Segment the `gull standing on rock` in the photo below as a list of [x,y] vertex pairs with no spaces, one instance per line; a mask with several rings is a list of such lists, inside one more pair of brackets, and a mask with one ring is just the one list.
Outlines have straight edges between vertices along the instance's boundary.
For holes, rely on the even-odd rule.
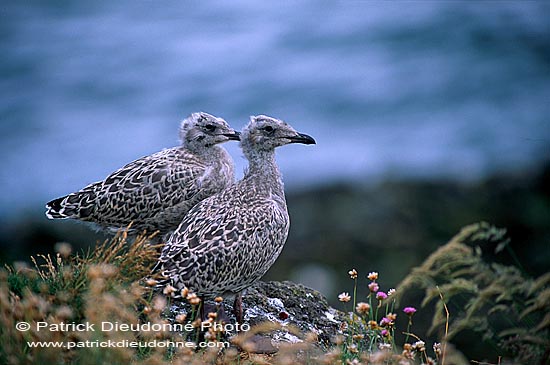
[[240,144],[244,155],[249,162],[249,166],[242,180],[221,192],[206,199],[192,208],[166,243],[155,269],[166,279],[161,285],[171,284],[176,290],[187,288],[203,298],[212,298],[218,296],[235,295],[235,313],[238,321],[242,322],[242,313],[240,292],[259,280],[273,264],[282,250],[287,238],[290,224],[281,175],[275,160],[275,148],[292,143],[315,144],[315,140],[310,136],[296,132],[291,126],[280,120],[263,115],[251,117],[250,123],[242,130]]
[[128,164],[109,175],[105,180],[93,183],[76,192],[49,202],[46,206],[46,216],[51,219],[64,219],[68,218],[95,223],[101,228],[113,231],[125,228],[132,222],[131,233],[138,233],[144,231],[151,233],[159,231],[161,237],[175,230],[189,210],[200,201],[224,189],[234,183],[234,164],[226,150],[216,145],[231,140],[239,140],[239,133],[230,128],[225,120],[203,112],[191,114],[188,118],[182,121],[179,131],[181,142],[180,146],[163,150],[154,154],[143,157]]

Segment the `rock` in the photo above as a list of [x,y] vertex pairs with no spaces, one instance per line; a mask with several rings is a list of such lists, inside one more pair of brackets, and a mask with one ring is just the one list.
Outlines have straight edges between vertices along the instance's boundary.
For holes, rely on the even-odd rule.
[[[243,297],[244,322],[241,327],[247,330],[250,325],[250,336],[246,337],[244,347],[249,352],[268,354],[276,353],[281,344],[303,342],[306,338],[322,350],[326,350],[330,347],[331,341],[340,331],[341,324],[344,320],[344,314],[328,305],[327,300],[318,292],[301,285],[287,281],[281,282],[260,282],[245,290]],[[173,321],[178,314],[191,313],[189,304],[185,302],[175,302],[171,307],[168,319]],[[232,305],[227,299],[223,304],[223,319],[231,323],[235,323]],[[226,339],[232,340],[237,333],[228,331]],[[207,301],[207,308],[214,304]]]
[[[298,328],[302,335],[312,332],[317,335],[319,344],[325,349],[329,346],[332,338],[338,334],[344,314],[329,306],[327,300],[318,292],[305,286],[288,281],[280,282],[273,281],[264,283],[260,281],[248,289],[243,296],[243,301],[245,321],[253,326],[267,321],[285,326],[294,326]],[[298,342],[302,340],[290,334],[284,335],[276,332],[272,337],[273,342]]]

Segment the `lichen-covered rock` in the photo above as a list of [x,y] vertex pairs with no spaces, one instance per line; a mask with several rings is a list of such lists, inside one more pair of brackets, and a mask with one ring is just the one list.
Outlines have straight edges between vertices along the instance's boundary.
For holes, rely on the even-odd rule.
[[[245,317],[245,321],[251,325],[255,325],[267,321],[277,323],[283,326],[293,325],[299,329],[303,335],[312,332],[317,335],[319,344],[324,348],[328,347],[332,338],[338,333],[344,314],[329,306],[327,300],[318,292],[305,286],[288,281],[280,282],[264,282],[260,281],[248,289],[243,297],[243,302]],[[300,340],[293,335],[283,335],[275,332],[272,337],[273,342],[295,342]]]
[[[287,281],[281,282],[260,282],[247,289],[243,295],[244,324],[250,326],[252,335],[247,339],[249,352],[266,353],[276,353],[281,343],[297,343],[302,342],[307,338],[310,343],[313,337],[318,347],[325,350],[329,348],[332,339],[339,333],[341,324],[344,320],[344,314],[330,306],[325,298],[318,292],[305,286]],[[179,314],[187,314],[191,313],[189,304],[185,302],[176,302],[171,305],[169,318],[173,319]],[[235,323],[231,301],[225,300],[223,304],[223,321],[230,323]],[[215,308],[215,302],[206,301],[206,313],[211,308]],[[231,332],[225,335],[230,339],[237,334]],[[260,329],[256,333],[255,329]]]

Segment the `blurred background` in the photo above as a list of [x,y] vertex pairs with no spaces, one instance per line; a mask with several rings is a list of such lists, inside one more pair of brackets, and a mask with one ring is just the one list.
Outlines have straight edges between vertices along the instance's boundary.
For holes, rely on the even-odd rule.
[[[129,161],[177,144],[178,122],[192,112],[202,110],[225,118],[234,128],[241,129],[252,114],[267,114],[284,119],[300,131],[316,137],[317,146],[292,145],[278,150],[292,223],[285,251],[265,279],[294,280],[319,290],[336,306],[338,293],[352,290],[347,271],[355,267],[363,280],[368,271],[379,271],[381,287],[387,290],[466,224],[483,220],[508,229],[513,248],[503,260],[519,265],[529,276],[547,272],[550,264],[550,5],[546,2],[432,2],[309,1],[291,2],[218,1],[183,3],[178,1],[107,1],[79,2],[55,1],[3,1],[0,7],[0,153],[3,161],[0,171],[0,261],[27,260],[31,254],[52,252],[54,243],[65,240],[80,248],[105,239],[85,225],[66,221],[48,221],[44,215],[44,203],[101,179]],[[240,178],[245,162],[236,143],[225,144],[235,160]]]

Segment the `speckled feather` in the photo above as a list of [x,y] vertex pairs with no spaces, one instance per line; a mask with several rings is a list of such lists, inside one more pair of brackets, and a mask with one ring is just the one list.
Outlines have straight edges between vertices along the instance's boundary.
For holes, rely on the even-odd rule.
[[242,180],[223,191],[206,199],[192,208],[166,243],[161,256],[154,270],[160,271],[167,280],[159,285],[165,285],[169,283],[178,289],[186,287],[204,297],[213,297],[219,295],[229,295],[240,292],[261,278],[273,264],[282,250],[287,238],[290,224],[280,172],[275,161],[274,148],[285,144],[297,142],[310,144],[315,142],[311,137],[298,133],[287,124],[279,120],[264,116],[253,117],[241,135],[241,145],[244,155],[249,161],[249,168]]
[[[224,120],[205,113],[194,113],[182,123],[180,134],[182,138],[182,145],[141,158],[128,164],[109,175],[105,180],[90,184],[81,190],[48,203],[46,215],[50,218],[70,218],[97,223],[101,227],[113,230],[127,227],[132,221],[132,230],[139,232],[145,230],[152,232],[159,230],[162,236],[174,230],[188,211],[198,202],[222,190],[234,182],[234,169],[232,160],[225,150],[214,144],[237,138],[235,133]],[[207,125],[216,127],[212,132],[203,128]]]

